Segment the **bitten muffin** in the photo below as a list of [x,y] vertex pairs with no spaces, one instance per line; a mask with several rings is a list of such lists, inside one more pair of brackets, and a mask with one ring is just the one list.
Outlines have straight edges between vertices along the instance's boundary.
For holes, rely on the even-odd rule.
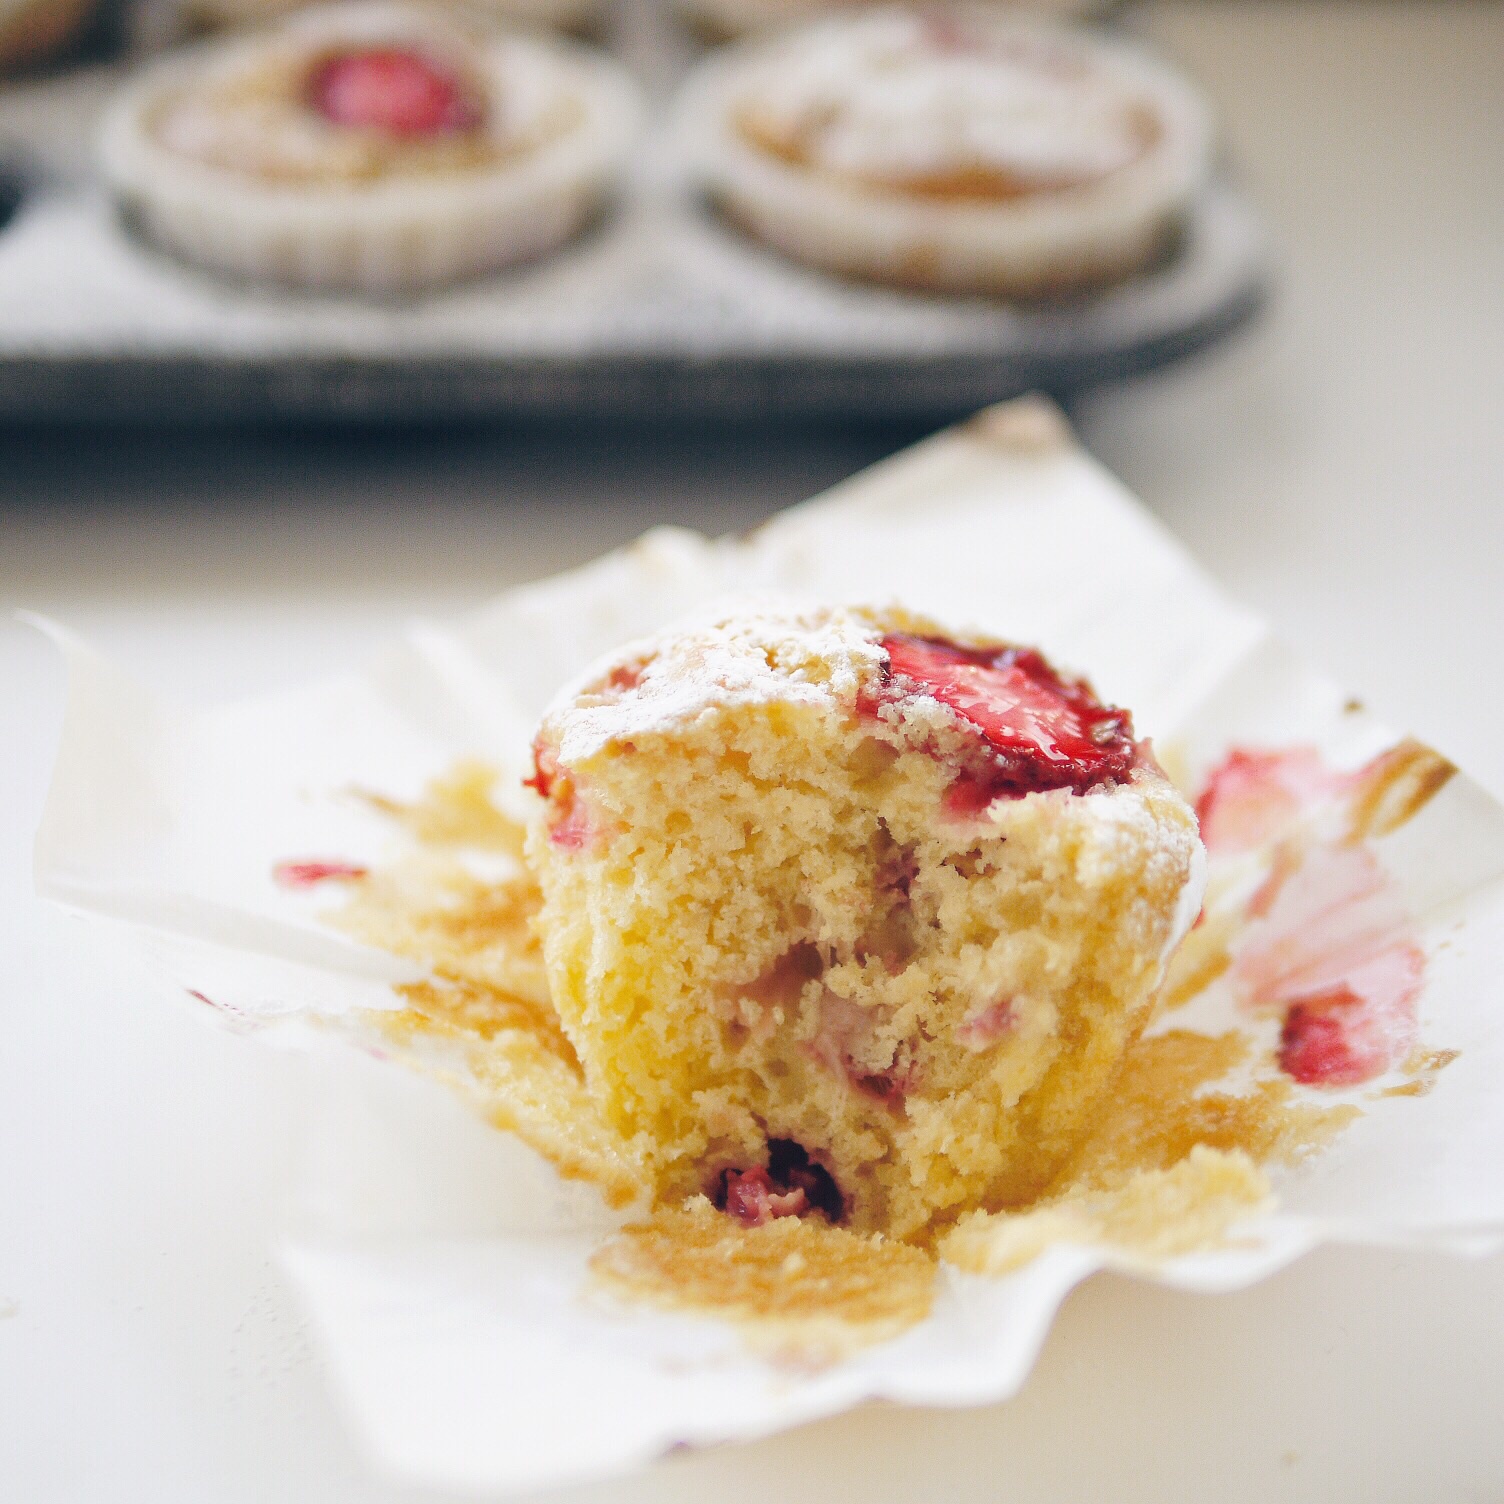
[[702,1194],[746,1223],[809,1213],[861,1230],[926,1242],[964,1210],[1022,1201],[1046,1183],[1090,1122],[1124,1052],[1148,1021],[1165,959],[1199,905],[1200,845],[1192,813],[1133,734],[1131,719],[1031,651],[977,638],[958,639],[898,611],[773,609],[721,619],[624,650],[547,712],[535,744],[537,807],[527,849],[543,890],[540,929],[552,996],[604,1118],[636,1149],[660,1204]]
[[694,176],[731,222],[790,257],[833,272],[917,289],[1016,297],[1066,293],[1120,279],[1149,265],[1172,243],[1190,200],[1208,173],[1211,134],[1207,110],[1191,84],[1129,42],[973,5],[956,8],[889,8],[841,14],[711,57],[685,87],[679,125]]
[[637,89],[618,63],[582,47],[463,23],[431,11],[379,4],[332,7],[299,15],[272,33],[202,45],[150,69],[115,102],[104,123],[100,147],[106,175],[120,200],[148,236],[190,259],[233,273],[287,284],[377,292],[414,290],[533,257],[565,241],[600,208],[634,139],[642,115]]

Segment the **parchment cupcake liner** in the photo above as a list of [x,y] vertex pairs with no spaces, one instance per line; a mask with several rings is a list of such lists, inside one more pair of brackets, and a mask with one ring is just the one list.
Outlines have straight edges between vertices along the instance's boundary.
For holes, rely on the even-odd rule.
[[[1442,759],[1385,728],[1220,591],[1116,482],[1076,448],[1052,409],[1024,402],[986,412],[737,540],[663,529],[580,570],[515,590],[453,627],[420,626],[359,671],[332,681],[189,714],[141,691],[63,631],[71,682],[58,765],[36,848],[37,885],[47,897],[106,924],[166,997],[309,1058],[309,1125],[293,1182],[281,1258],[309,1311],[352,1425],[378,1467],[394,1479],[480,1492],[515,1493],[613,1474],[678,1446],[760,1436],[873,1399],[963,1406],[1001,1399],[1021,1386],[1064,1294],[1096,1270],[1114,1267],[1183,1291],[1239,1290],[1328,1241],[1481,1254],[1504,1238],[1504,1032],[1497,1023],[1504,956],[1504,809]],[[320,857],[374,870],[393,855],[390,801],[411,800],[460,759],[484,757],[519,798],[534,724],[550,694],[601,653],[733,593],[776,591],[809,601],[888,600],[1028,643],[1087,671],[1194,788],[1235,749],[1276,749],[1341,788],[1387,757],[1401,773],[1381,801],[1359,800],[1373,861],[1407,915],[1405,939],[1426,957],[1413,1023],[1430,1063],[1397,1066],[1363,1085],[1287,1086],[1305,1107],[1342,1110],[1350,1121],[1318,1153],[1268,1171],[1268,1196],[1209,1241],[1138,1248],[1061,1211],[1016,1259],[974,1247],[986,1275],[942,1263],[930,1315],[898,1336],[822,1364],[793,1367],[749,1346],[730,1322],[608,1299],[587,1270],[621,1215],[468,1109],[484,1103],[480,1082],[457,1094],[424,1075],[437,1069],[464,1086],[464,1063],[444,1036],[395,1038],[380,1027],[422,965],[357,943],[329,925],[329,888],[289,890],[275,875],[289,859]],[[1254,1075],[1274,1073],[1279,1021],[1250,1013],[1237,991],[1237,961],[1165,1025],[1202,1034],[1244,1033]],[[151,995],[112,970],[111,989],[132,1005]]]

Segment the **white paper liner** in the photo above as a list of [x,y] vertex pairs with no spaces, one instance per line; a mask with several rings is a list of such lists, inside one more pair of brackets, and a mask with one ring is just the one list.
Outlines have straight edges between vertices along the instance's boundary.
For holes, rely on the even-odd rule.
[[[480,1124],[438,1086],[355,1053],[309,1020],[390,1004],[389,984],[411,968],[340,939],[318,920],[329,899],[280,891],[269,876],[276,861],[303,855],[378,860],[391,836],[381,819],[344,793],[353,785],[407,797],[460,756],[483,754],[521,771],[533,720],[554,688],[600,652],[731,590],[772,589],[827,600],[903,601],[948,623],[1041,643],[1063,665],[1087,669],[1105,697],[1133,707],[1138,727],[1204,770],[1231,744],[1314,743],[1336,766],[1354,767],[1395,740],[1224,596],[1112,479],[1075,447],[1051,408],[1027,402],[994,409],[871,470],[737,542],[666,529],[574,573],[510,592],[455,629],[422,627],[355,677],[189,716],[150,700],[61,630],[72,678],[62,748],[37,847],[38,888],[68,906],[121,923],[174,994],[213,1003],[233,1025],[314,1055],[315,1109],[282,1256],[320,1332],[351,1421],[382,1470],[404,1480],[500,1494],[609,1475],[678,1445],[755,1437],[874,1398],[963,1406],[1003,1398],[1022,1384],[1063,1294],[1097,1268],[1138,1266],[1107,1249],[1056,1246],[1013,1275],[991,1281],[945,1269],[932,1317],[899,1338],[813,1374],[772,1367],[721,1322],[614,1305],[586,1286],[584,1264],[611,1220],[586,1188],[563,1186],[529,1150]],[[1234,1290],[1266,1276],[1324,1239],[1483,1252],[1504,1234],[1504,1012],[1496,1003],[1504,957],[1504,810],[1459,776],[1382,847],[1431,956],[1420,1012],[1423,1042],[1461,1052],[1424,1098],[1382,1098],[1363,1088],[1318,1097],[1359,1103],[1364,1115],[1316,1159],[1272,1175],[1279,1207],[1241,1223],[1229,1247],[1168,1260],[1148,1273],[1185,1290]],[[1198,1027],[1238,1023],[1215,989],[1195,1005]]]

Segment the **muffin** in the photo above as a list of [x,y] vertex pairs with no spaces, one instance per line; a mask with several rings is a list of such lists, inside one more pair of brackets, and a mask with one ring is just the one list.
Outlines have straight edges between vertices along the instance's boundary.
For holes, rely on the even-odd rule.
[[1038,1192],[1090,1124],[1126,1048],[1148,1023],[1165,959],[1199,905],[1200,846],[1193,815],[1134,736],[1130,718],[1032,651],[976,637],[956,638],[899,611],[765,609],[722,618],[624,650],[553,704],[535,740],[536,811],[527,846],[544,895],[538,924],[552,996],[603,1118],[637,1153],[661,1205],[701,1195],[750,1226],[784,1215],[816,1215],[855,1229],[926,1243],[965,1209],[1003,1207]]
[[1191,197],[1207,176],[1211,137],[1207,111],[1191,84],[1128,42],[1008,15],[998,6],[951,9],[881,9],[840,14],[712,58],[686,86],[679,124],[694,176],[729,219],[756,238],[799,261],[840,274],[920,289],[1014,297],[1067,293],[1118,280],[1146,267],[1172,244]]
[[537,256],[569,238],[600,208],[633,141],[641,116],[638,91],[618,64],[585,48],[458,23],[435,12],[384,5],[356,5],[303,13],[272,33],[200,46],[150,69],[116,101],[102,125],[101,152],[106,176],[124,207],[148,237],[191,260],[234,274],[294,285],[382,293],[419,289]]

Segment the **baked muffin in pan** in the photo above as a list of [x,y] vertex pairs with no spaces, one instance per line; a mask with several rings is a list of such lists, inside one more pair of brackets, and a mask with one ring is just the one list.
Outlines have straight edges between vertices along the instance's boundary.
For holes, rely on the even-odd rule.
[[1172,243],[1189,201],[1208,176],[1212,138],[1209,111],[1191,83],[1132,43],[1096,32],[1010,16],[998,8],[974,5],[951,8],[892,8],[839,14],[713,55],[686,84],[678,121],[694,175],[729,220],[792,258],[845,275],[920,289],[1020,297],[1068,293],[1122,279],[1150,264]]
[[643,115],[637,87],[619,63],[579,44],[514,33],[431,10],[363,3],[304,12],[268,32],[201,44],[149,67],[118,97],[102,123],[100,153],[105,175],[122,205],[148,237],[192,261],[245,277],[290,285],[380,293],[413,291],[538,256],[565,241],[602,208],[631,149]]

